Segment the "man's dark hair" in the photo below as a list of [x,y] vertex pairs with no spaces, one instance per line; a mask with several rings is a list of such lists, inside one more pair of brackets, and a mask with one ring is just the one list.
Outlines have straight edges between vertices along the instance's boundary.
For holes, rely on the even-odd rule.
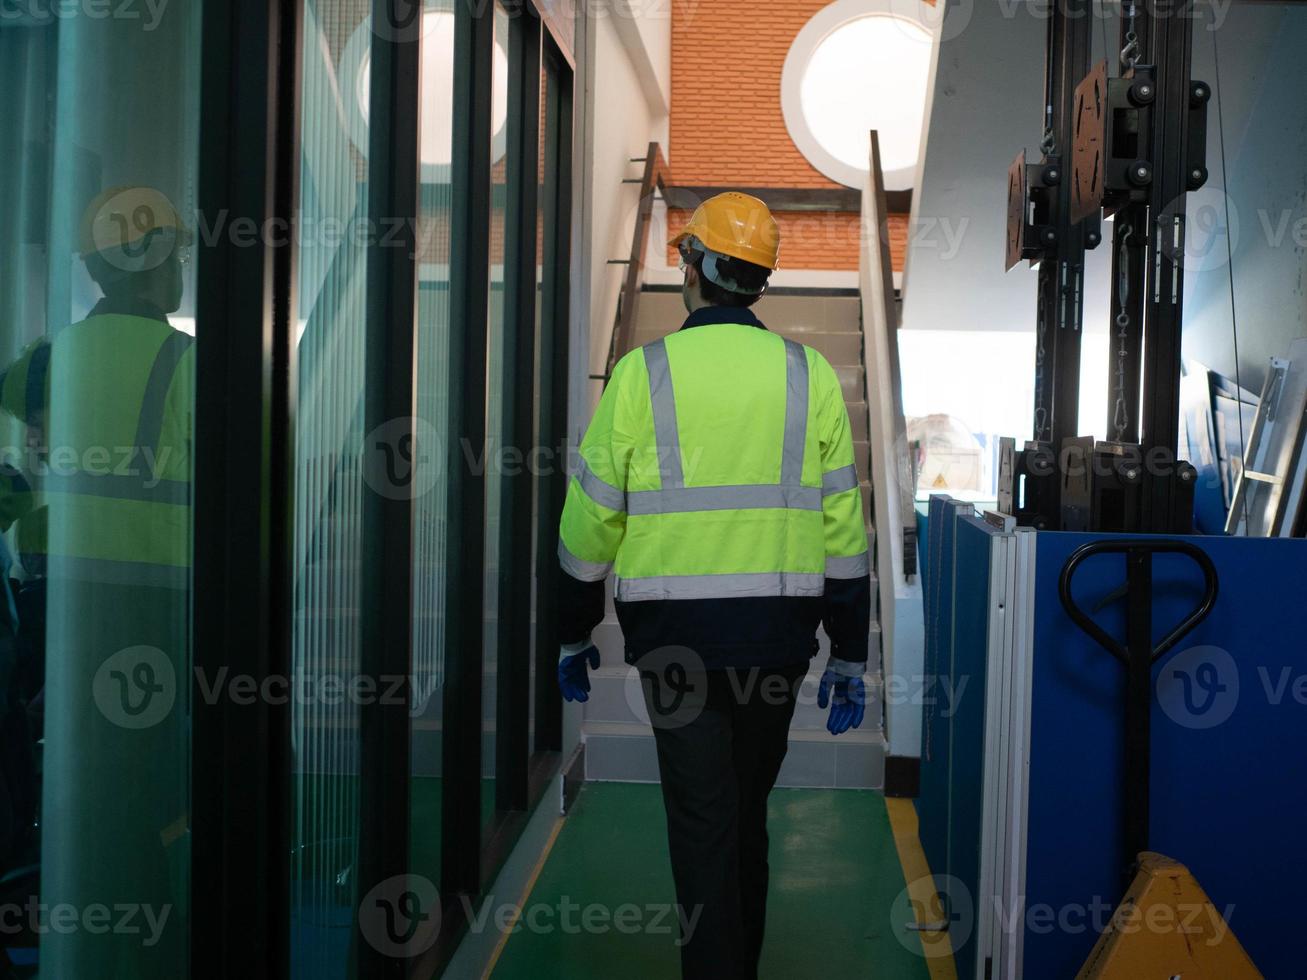
[[699,276],[701,293],[705,301],[713,306],[750,307],[761,298],[761,292],[771,272],[764,267],[734,257],[717,255],[717,269],[724,276],[743,286],[756,287],[756,292],[745,294],[726,289],[710,281],[704,274],[702,269],[703,253],[694,249],[691,261]]

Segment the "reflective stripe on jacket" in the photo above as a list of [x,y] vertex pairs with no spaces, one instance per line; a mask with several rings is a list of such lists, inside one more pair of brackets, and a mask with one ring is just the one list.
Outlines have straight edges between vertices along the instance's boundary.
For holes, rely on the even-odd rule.
[[[825,616],[832,639],[850,661],[866,659],[870,600],[868,542],[847,414],[837,376],[821,353],[767,331],[747,309],[711,308],[692,315],[680,331],[628,354],[618,363],[584,439],[562,516],[559,552],[564,571],[577,582],[599,582],[615,571],[615,596],[631,660],[662,644],[680,644],[696,649],[709,664],[783,663],[812,655],[816,622]],[[828,593],[845,606],[833,625]],[[565,631],[570,624],[566,601],[563,612]],[[594,618],[593,600],[583,618]]]

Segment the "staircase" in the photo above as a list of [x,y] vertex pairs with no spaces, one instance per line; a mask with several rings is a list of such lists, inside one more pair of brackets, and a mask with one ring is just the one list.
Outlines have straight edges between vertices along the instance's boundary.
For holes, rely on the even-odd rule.
[[[881,788],[885,753],[879,626],[873,622],[866,716],[861,728],[835,738],[825,731],[826,711],[817,707],[817,685],[830,647],[823,630],[818,633],[821,648],[803,684],[790,732],[789,750],[777,783],[783,787]],[[656,754],[637,675],[624,663],[623,640],[611,599],[611,580],[605,620],[593,634],[602,655],[602,667],[591,675],[593,692],[585,706],[582,735],[586,745],[586,779],[655,782],[659,779]],[[867,527],[872,538],[867,409],[862,350],[861,304],[856,293],[788,290],[769,294],[753,308],[768,329],[817,349],[830,361],[840,379],[850,417]],[[686,318],[679,289],[644,288],[641,292],[632,346],[641,346],[677,329]]]

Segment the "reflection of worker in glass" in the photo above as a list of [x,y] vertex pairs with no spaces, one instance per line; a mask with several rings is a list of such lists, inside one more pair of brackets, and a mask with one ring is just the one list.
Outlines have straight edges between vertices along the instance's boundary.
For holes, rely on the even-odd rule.
[[182,258],[190,237],[167,197],[149,188],[129,187],[102,192],[87,208],[79,232],[79,252],[102,295],[86,318],[31,346],[0,380],[0,405],[27,423],[36,447],[25,462],[44,505],[19,521],[18,541],[25,572],[46,582],[45,729],[41,887],[44,904],[132,904],[142,909],[139,932],[50,932],[42,938],[42,972],[57,976],[170,977],[184,975],[185,888],[178,888],[188,862],[186,714],[194,345],[191,337],[173,328],[167,318],[182,304]]

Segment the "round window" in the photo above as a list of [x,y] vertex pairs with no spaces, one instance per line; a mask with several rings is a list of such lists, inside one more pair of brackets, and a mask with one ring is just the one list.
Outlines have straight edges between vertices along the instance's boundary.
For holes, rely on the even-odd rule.
[[[421,49],[423,89],[421,93],[420,157],[424,180],[447,181],[452,157],[452,109],[450,92],[436,87],[447,82],[453,55],[455,14],[442,9],[423,12]],[[345,100],[353,142],[365,157],[368,152],[368,120],[370,107],[371,37],[370,22],[364,21],[348,42],[342,60],[341,76],[352,86],[354,98]],[[492,162],[498,162],[506,152],[507,85],[492,86],[491,101],[492,131]],[[496,37],[492,69],[497,79],[507,77],[508,55]]]
[[878,130],[886,187],[896,191],[911,187],[920,154],[927,90],[932,57],[933,34],[920,0],[839,0],[815,14],[796,38],[785,63],[782,78],[782,107],[787,127],[796,145],[816,168],[831,179],[851,187],[861,187],[868,171],[868,131]]

